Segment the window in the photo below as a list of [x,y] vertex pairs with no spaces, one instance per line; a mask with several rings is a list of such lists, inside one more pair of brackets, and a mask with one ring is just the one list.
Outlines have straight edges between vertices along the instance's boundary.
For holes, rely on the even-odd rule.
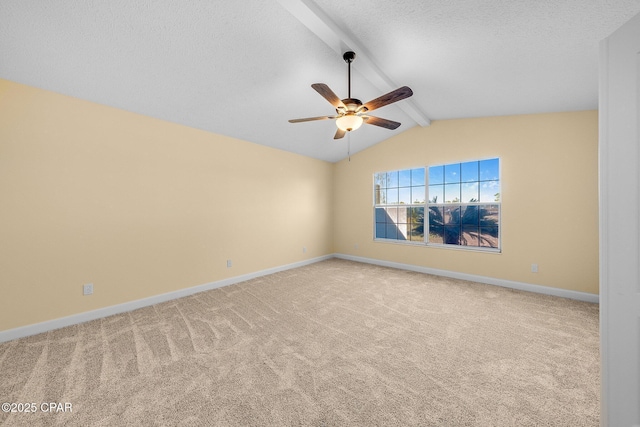
[[499,158],[428,167],[428,201],[429,215],[427,244],[436,244],[499,249],[500,245],[499,233],[500,229],[500,185]]
[[[497,157],[491,159],[385,172],[374,173],[374,236],[376,240],[416,243],[438,246],[473,248],[492,251],[500,251],[500,226],[501,204],[500,161]],[[428,213],[428,219],[425,224],[425,209]]]
[[374,174],[374,195],[375,239],[386,239],[398,241],[424,242],[424,217],[426,197],[425,186],[426,168],[417,168],[378,173]]

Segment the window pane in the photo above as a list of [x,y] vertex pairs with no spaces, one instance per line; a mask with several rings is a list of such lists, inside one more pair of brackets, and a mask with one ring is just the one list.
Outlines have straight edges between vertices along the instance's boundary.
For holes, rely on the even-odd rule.
[[455,163],[457,164],[444,165],[445,179],[445,184],[452,183],[460,183],[460,163]]
[[480,181],[493,180],[499,180],[499,159],[495,158],[495,159],[484,160],[479,162],[480,176]]
[[429,167],[429,185],[442,184],[444,183],[444,166],[437,166],[433,167]]
[[460,240],[460,245],[471,246],[479,246],[479,227],[475,226],[464,226],[463,224],[462,230],[462,234]]
[[479,222],[481,226],[497,226],[499,219],[499,205],[487,205],[480,208],[480,217]]
[[431,228],[440,226],[444,225],[444,207],[435,207],[431,206],[433,207],[429,207],[429,227]]
[[480,227],[480,247],[487,247],[498,248],[498,227]]
[[386,173],[376,173],[374,176],[374,186],[380,186],[381,188],[385,188],[386,186]]
[[477,182],[472,183],[466,183],[462,184],[462,191],[461,200],[463,203],[474,202],[479,202],[479,196],[478,192],[479,190],[479,186]]
[[463,225],[476,226],[479,224],[479,206],[474,205],[472,206],[463,206],[461,209],[461,221]]
[[383,201],[386,197],[382,195],[384,191],[378,184],[374,184],[374,202],[376,205],[384,203]]
[[411,171],[409,170],[402,170],[400,171],[399,172],[399,187],[407,187],[411,186]]
[[409,208],[399,207],[401,208],[397,208],[397,223],[408,223],[410,215],[408,214]]
[[412,207],[414,208],[410,208],[411,223],[412,222],[423,222],[424,218],[424,207]]
[[437,243],[441,244],[444,243],[444,227],[430,227],[429,230],[429,243]]
[[460,231],[460,230],[459,226],[445,226],[444,229],[444,243],[447,244],[459,245]]
[[397,239],[398,232],[396,225],[387,223],[386,226],[386,238],[391,239]]
[[398,202],[398,189],[396,188],[390,188],[388,189],[387,190],[386,199],[386,203],[389,204],[397,204]]
[[492,202],[499,201],[500,186],[499,181],[486,181],[481,183],[480,188],[480,202]]
[[416,185],[420,186],[424,186],[425,184],[425,169],[423,168],[417,168],[419,169],[415,169],[411,170],[411,185],[416,186]]
[[460,224],[460,206],[445,206],[444,209],[444,221],[445,225]]
[[460,202],[460,184],[447,184],[443,187],[445,187],[445,191],[444,198],[445,203],[455,203]]
[[386,224],[384,223],[376,223],[376,231],[375,238],[386,238]]
[[398,171],[394,171],[392,172],[388,172],[387,175],[387,188],[391,188],[398,187]]
[[375,221],[378,223],[382,223],[387,222],[387,215],[385,211],[385,208],[376,208],[375,211]]
[[416,186],[418,187],[413,187],[411,188],[412,200],[413,203],[425,203],[425,187],[423,186]]
[[397,232],[397,239],[400,240],[408,240],[407,236],[408,230],[408,224],[404,223],[400,223],[396,225],[398,231]]
[[478,181],[479,173],[478,169],[479,167],[479,161],[475,161],[471,162],[461,163],[461,182],[473,182]]
[[410,221],[409,221],[412,225],[413,226],[424,228],[424,209],[425,208],[422,207],[418,208],[411,208],[410,211]]
[[406,187],[404,188],[400,188],[399,191],[399,203],[404,204],[411,204],[411,187]]
[[410,226],[410,240],[413,241],[424,241],[424,226],[421,224],[416,224],[412,223]]
[[387,223],[395,223],[399,221],[397,221],[398,215],[398,208],[394,207],[388,207],[390,208],[385,208],[385,209],[387,216]]
[[386,204],[387,202],[387,190],[384,188],[379,188],[381,189],[376,189],[376,195],[375,193],[376,201],[376,203],[379,196],[379,204]]
[[444,203],[444,185],[430,185],[429,188],[429,202],[432,203]]

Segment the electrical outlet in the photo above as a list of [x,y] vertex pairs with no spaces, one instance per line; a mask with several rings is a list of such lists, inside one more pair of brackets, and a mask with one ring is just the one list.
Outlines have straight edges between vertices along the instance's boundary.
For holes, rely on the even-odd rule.
[[531,272],[534,273],[538,273],[538,264],[531,264]]
[[357,244],[358,243],[354,244],[354,249],[357,250],[359,249],[359,245]]
[[95,286],[91,283],[83,285],[83,295],[92,295],[93,293],[93,286]]
[[230,260],[227,260],[226,264],[227,268],[231,268],[232,266],[232,260],[228,259]]
[[307,248],[305,247],[303,247],[302,250],[303,253],[306,253],[307,252]]

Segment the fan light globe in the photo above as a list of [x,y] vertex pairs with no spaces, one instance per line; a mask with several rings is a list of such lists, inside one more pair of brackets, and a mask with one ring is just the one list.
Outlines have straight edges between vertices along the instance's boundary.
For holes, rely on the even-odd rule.
[[361,126],[363,122],[363,118],[354,114],[346,114],[336,119],[336,124],[338,128],[344,131],[352,131],[357,129]]

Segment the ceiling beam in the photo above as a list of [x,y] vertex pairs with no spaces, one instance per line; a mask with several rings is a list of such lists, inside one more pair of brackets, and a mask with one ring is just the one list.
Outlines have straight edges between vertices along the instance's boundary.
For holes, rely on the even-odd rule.
[[[399,87],[372,61],[371,56],[367,50],[356,38],[340,28],[320,7],[311,0],[278,0],[279,3],[304,25],[341,56],[345,51],[350,50],[358,53],[358,60],[351,65],[377,88],[385,94]],[[396,104],[399,108],[413,119],[418,125],[425,126],[430,125],[430,120],[422,110],[409,98],[400,103]]]

